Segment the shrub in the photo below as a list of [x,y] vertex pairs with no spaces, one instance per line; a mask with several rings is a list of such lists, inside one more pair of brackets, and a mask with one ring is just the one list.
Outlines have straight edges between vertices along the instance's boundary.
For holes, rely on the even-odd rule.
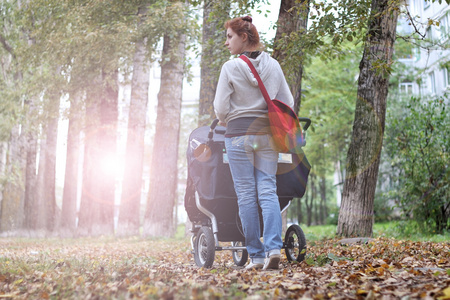
[[398,205],[404,216],[413,218],[424,226],[423,228],[430,232],[441,233],[450,229],[450,205],[449,178],[450,170],[448,165],[449,159],[448,153],[450,146],[450,126],[446,99],[439,98],[428,101],[412,98],[408,105],[404,117],[393,120],[389,126],[386,144],[390,153],[396,153],[392,159],[392,163],[397,171],[394,180],[396,180]]

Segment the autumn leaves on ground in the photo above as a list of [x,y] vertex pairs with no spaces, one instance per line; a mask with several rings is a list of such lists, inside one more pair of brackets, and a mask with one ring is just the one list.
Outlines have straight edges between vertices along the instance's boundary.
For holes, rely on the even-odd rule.
[[283,255],[281,270],[272,271],[249,271],[234,265],[230,251],[217,252],[212,269],[201,269],[195,266],[188,239],[152,240],[138,238],[123,239],[101,238],[64,240],[50,239],[18,239],[2,238],[0,242],[0,298],[23,299],[198,299],[391,299],[450,299],[450,243],[413,242],[388,239],[375,239],[366,244],[341,244],[338,239],[309,242],[306,260],[298,264],[290,264]]

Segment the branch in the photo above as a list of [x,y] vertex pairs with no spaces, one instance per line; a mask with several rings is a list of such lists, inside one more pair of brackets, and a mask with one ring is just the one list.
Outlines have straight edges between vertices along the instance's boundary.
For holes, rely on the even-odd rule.
[[408,5],[405,5],[406,12],[409,19],[411,23],[414,28],[415,32],[421,36],[423,40],[424,39],[425,39],[426,34],[424,34],[420,33],[420,32],[417,28],[411,15],[408,9]]
[[8,52],[15,58],[15,53],[14,55],[13,49],[7,42],[5,38],[1,33],[0,35],[0,41],[3,46],[4,49]]

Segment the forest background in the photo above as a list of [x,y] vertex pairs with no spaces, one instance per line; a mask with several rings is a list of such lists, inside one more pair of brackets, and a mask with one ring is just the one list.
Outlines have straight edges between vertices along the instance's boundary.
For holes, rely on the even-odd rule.
[[[371,235],[373,222],[400,220],[405,230],[447,235],[450,228],[450,207],[448,159],[449,139],[448,96],[418,97],[403,93],[397,88],[406,71],[395,59],[408,56],[417,48],[449,47],[423,36],[421,32],[431,26],[442,28],[436,20],[423,20],[409,14],[407,5],[401,1],[348,1],[322,2],[281,0],[280,8],[263,1],[65,1],[1,1],[0,51],[2,75],[0,79],[1,200],[0,231],[2,235],[37,236],[82,236],[115,235],[173,236],[184,197],[183,183],[186,177],[185,151],[189,133],[198,126],[210,123],[213,118],[212,101],[220,65],[230,57],[222,43],[224,38],[223,22],[231,17],[252,14],[267,16],[268,10],[278,12],[274,38],[262,36],[268,52],[280,61],[293,93],[299,115],[313,120],[304,150],[312,167],[306,194],[303,199],[293,201],[286,220],[303,224],[335,224],[340,235]],[[184,105],[182,101],[182,90],[192,78],[192,63],[200,63],[199,104]],[[349,228],[336,200],[342,193],[342,203],[360,203],[368,210],[355,212]],[[58,126],[63,119],[69,122],[65,154],[57,151]],[[57,193],[56,167],[62,154],[65,158],[63,192]],[[395,31],[399,15],[410,23],[414,31],[407,35]],[[160,86],[154,86],[149,73],[159,71]],[[387,90],[384,94],[362,96],[366,86],[372,91]],[[156,110],[149,104],[149,96],[157,94]],[[118,149],[124,149],[124,157],[117,156]],[[375,144],[357,144],[357,141],[371,141]],[[129,92],[129,103],[124,101],[125,92]],[[448,70],[448,60],[441,65]],[[352,172],[355,165],[361,172]],[[365,153],[356,154],[355,148]]]

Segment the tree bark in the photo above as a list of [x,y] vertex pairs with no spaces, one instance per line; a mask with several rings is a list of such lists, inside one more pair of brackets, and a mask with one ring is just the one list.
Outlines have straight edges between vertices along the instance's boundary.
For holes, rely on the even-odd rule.
[[[225,21],[229,16],[229,1],[205,0],[203,8],[202,45],[201,68],[201,76],[198,126],[210,125],[215,116],[213,105],[218,80],[222,64],[228,59],[229,55],[224,47],[220,47],[224,44],[225,38],[225,30],[223,26]],[[217,9],[217,5],[223,5],[222,9]]]
[[307,218],[307,226],[311,226],[312,224],[313,210],[313,205],[315,197],[315,176],[314,174],[310,174],[309,179],[310,190],[309,197],[305,197],[305,201]]
[[[302,200],[300,199],[298,199],[297,216],[298,224],[303,224],[303,219],[302,204]],[[305,195],[306,197],[306,194]],[[306,199],[305,200],[306,202]]]
[[325,175],[322,175],[320,181],[320,195],[321,199],[320,210],[320,222],[322,225],[326,223],[326,219],[328,214],[327,208],[326,193],[326,180]]
[[88,98],[90,102],[86,109],[86,125],[85,146],[83,168],[83,185],[79,219],[79,224],[77,234],[81,236],[91,235],[90,236],[110,235],[114,234],[114,221],[115,187],[116,175],[114,171],[114,165],[116,162],[118,106],[118,91],[117,72],[107,74],[102,73],[99,86],[106,85],[99,91],[89,93]]
[[80,93],[74,96],[71,100],[67,144],[67,151],[63,197],[60,224],[60,235],[63,237],[73,237],[76,231],[77,206],[78,194],[78,176],[79,160],[81,145],[80,135],[82,126],[81,113],[83,112]]
[[3,188],[3,195],[1,204],[0,227],[0,232],[11,234],[17,234],[20,228],[22,228],[24,216],[24,188],[23,188],[26,160],[24,156],[24,135],[20,134],[19,125],[16,125],[11,132],[6,163],[5,172],[7,175],[7,180]]
[[272,56],[279,61],[282,68],[285,74],[292,93],[294,97],[294,111],[298,113],[301,105],[301,88],[303,69],[303,52],[298,50],[294,53],[288,53],[286,48],[284,39],[291,39],[306,32],[309,9],[309,0],[281,0],[279,14],[277,24],[277,29],[274,41],[274,50]]
[[[26,133],[27,139],[26,167],[25,176],[25,184],[24,207],[24,229],[29,231],[37,229],[36,228],[39,216],[38,213],[39,209],[38,200],[39,200],[36,196],[37,172],[36,168],[37,162],[38,136],[38,131],[35,129],[37,124],[27,125],[29,131]],[[32,115],[37,113],[32,107],[34,108],[34,103],[31,103],[29,115]]]
[[36,194],[38,198],[38,217],[36,229],[40,230],[42,235],[47,235],[52,232],[55,226],[56,216],[57,210],[55,190],[56,178],[56,149],[58,125],[58,117],[52,117],[48,122],[44,134],[45,138],[41,140],[39,165],[38,172],[38,179],[36,189]]
[[[134,57],[132,81],[131,86],[131,98],[128,122],[127,140],[125,165],[118,225],[117,231],[117,235],[139,235],[140,213],[141,196],[144,155],[144,144],[149,83],[150,83],[150,69],[149,64],[146,58],[146,40],[137,41]],[[139,14],[145,14],[147,10],[147,6],[139,9]]]
[[360,74],[358,82],[357,102],[352,137],[348,152],[343,195],[338,222],[338,235],[349,237],[353,236],[368,237],[372,236],[373,220],[373,204],[377,179],[385,124],[386,100],[388,92],[389,70],[391,64],[396,31],[398,12],[398,7],[394,6],[387,0],[373,0],[371,6],[371,16],[368,27],[367,39],[362,59],[360,63]]
[[[175,40],[165,34],[164,39],[161,73],[161,82],[160,91],[158,95],[158,102],[155,137],[151,163],[150,186],[147,208],[145,215],[143,234],[146,236],[157,237],[169,237],[173,236],[175,229],[173,225],[174,208],[175,200],[177,196],[177,177],[178,147],[180,127],[180,121],[182,94],[183,72],[183,61],[185,50],[185,35],[178,36]],[[175,56],[169,53],[176,52]]]

